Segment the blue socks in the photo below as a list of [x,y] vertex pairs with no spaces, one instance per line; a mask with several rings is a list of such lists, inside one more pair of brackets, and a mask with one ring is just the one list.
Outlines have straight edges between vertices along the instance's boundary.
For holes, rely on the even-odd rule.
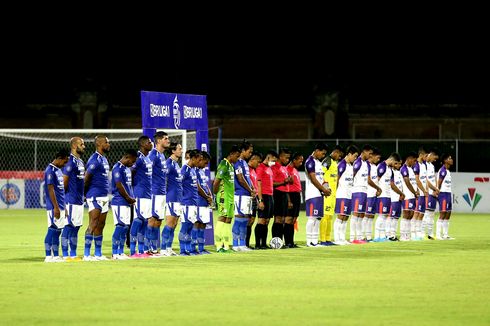
[[165,225],[162,231],[161,238],[161,250],[166,250],[168,241],[169,241],[170,235],[172,229],[166,225]]
[[90,256],[91,246],[92,242],[94,238],[95,237],[91,234],[85,234],[85,239],[84,252],[84,256]]
[[197,237],[198,247],[199,252],[203,252],[204,250],[205,239],[204,236],[205,229],[198,229],[197,233]]
[[77,255],[77,250],[78,234],[80,227],[81,226],[75,226],[77,227],[73,227],[69,235],[70,255],[72,257],[76,257]]
[[[141,218],[137,218],[133,220],[130,231],[130,255],[134,255],[136,252],[136,244],[141,245],[141,249],[140,252],[141,254],[144,250],[144,238],[142,233],[142,229],[144,222]],[[141,238],[141,241],[138,240]]]
[[55,231],[52,238],[52,247],[53,255],[54,257],[59,256],[59,248],[61,231],[63,230],[59,229],[56,229],[53,231]]
[[119,250],[122,237],[122,233],[123,233],[126,231],[124,226],[122,225],[117,224],[115,227],[115,229],[112,238],[112,253],[113,255],[117,255],[119,254]]
[[102,256],[102,249],[103,235],[99,235],[97,236],[93,236],[94,241],[95,245],[95,249],[94,256],[98,256],[98,257]]
[[55,234],[56,229],[49,227],[44,241],[45,247],[45,253],[47,257],[48,257],[52,255],[52,248],[53,238]]

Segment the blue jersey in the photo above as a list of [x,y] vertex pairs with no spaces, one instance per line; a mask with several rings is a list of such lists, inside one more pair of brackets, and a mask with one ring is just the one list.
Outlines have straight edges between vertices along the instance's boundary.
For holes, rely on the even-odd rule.
[[241,185],[239,181],[238,180],[238,174],[242,174],[245,180],[250,186],[252,189],[251,184],[250,173],[248,163],[244,160],[240,158],[234,165],[235,173],[235,195],[242,195],[249,196],[251,195],[249,191]]
[[175,161],[170,158],[166,161],[168,170],[167,171],[167,193],[166,202],[181,202],[182,198],[182,179],[181,170],[179,164]]
[[198,202],[198,196],[197,179],[196,168],[190,167],[186,164],[181,168],[182,180],[182,186],[183,190],[182,201],[181,203],[184,205],[190,205],[197,206]]
[[132,177],[131,170],[120,162],[118,162],[113,166],[112,175],[112,191],[113,197],[110,205],[121,206],[131,206],[124,197],[122,197],[117,188],[116,183],[120,181],[129,196],[134,197],[132,186]]
[[65,210],[65,196],[63,176],[62,170],[52,164],[49,164],[45,171],[44,176],[44,186],[43,186],[46,198],[46,209],[50,210],[54,209],[54,206],[49,195],[48,185],[53,185],[56,199],[60,210]]
[[132,168],[135,172],[134,179],[134,193],[135,197],[140,198],[144,198],[151,199],[152,181],[152,162],[149,157],[138,151],[138,157],[135,163]]
[[63,174],[68,176],[68,186],[65,193],[65,202],[69,204],[79,205],[83,205],[84,195],[84,183],[85,171],[84,162],[79,158],[71,154],[68,161],[63,169]]
[[87,163],[87,173],[92,175],[91,181],[86,195],[88,197],[104,197],[108,196],[109,190],[109,172],[110,168],[106,157],[102,155],[97,152],[95,152],[89,159]]
[[152,172],[152,185],[151,190],[153,195],[166,195],[167,185],[167,173],[168,171],[167,166],[167,162],[164,154],[159,152],[155,147],[150,152],[148,156],[151,161],[153,165]]
[[[206,173],[207,166],[206,168],[200,169],[197,170],[197,181],[201,188],[209,195],[212,195],[208,192],[209,186],[209,179]],[[205,207],[209,205],[208,201],[198,193],[198,201],[197,205],[203,207]]]

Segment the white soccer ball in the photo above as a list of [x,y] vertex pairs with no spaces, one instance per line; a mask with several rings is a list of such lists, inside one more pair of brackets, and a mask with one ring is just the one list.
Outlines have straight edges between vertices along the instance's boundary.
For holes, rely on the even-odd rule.
[[275,237],[270,240],[270,247],[273,249],[278,249],[282,248],[283,244],[283,240],[282,239],[278,237]]

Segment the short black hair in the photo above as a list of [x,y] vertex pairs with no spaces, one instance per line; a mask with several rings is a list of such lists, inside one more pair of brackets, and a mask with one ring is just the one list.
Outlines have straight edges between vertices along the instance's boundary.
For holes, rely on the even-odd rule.
[[351,145],[346,148],[346,154],[353,154],[357,153],[358,155],[359,151],[359,150],[357,146],[355,145]]
[[162,139],[166,136],[167,136],[169,135],[165,132],[163,131],[157,131],[154,135],[154,139],[155,143],[158,139]]
[[381,151],[378,149],[380,148],[374,147],[372,149],[372,155],[381,155]]
[[228,150],[228,155],[230,155],[234,153],[239,153],[241,152],[238,145],[232,145],[229,151]]
[[202,155],[200,150],[196,149],[193,149],[186,152],[187,155],[187,152],[189,152],[189,156],[191,159]]
[[340,145],[335,145],[333,149],[332,148],[332,152],[336,150],[337,150],[343,153],[344,151],[343,147]]
[[438,148],[436,147],[434,147],[430,149],[429,152],[429,153],[433,153],[439,156],[440,152]]
[[173,154],[171,153],[176,150],[177,146],[181,143],[174,142],[171,142],[167,150],[166,151],[167,157]]
[[269,150],[267,153],[267,155],[270,155],[276,158],[277,158],[279,157],[277,152],[273,150]]
[[282,147],[281,149],[280,147],[279,154],[279,155],[284,154],[291,154],[291,153],[290,149],[286,147]]
[[61,159],[68,158],[70,155],[70,150],[66,148],[61,148],[56,152],[55,157],[55,159]]
[[134,149],[126,149],[124,152],[124,156],[137,157],[138,155],[136,150]]
[[141,147],[142,147],[144,142],[150,139],[148,136],[144,135],[143,135],[139,137],[138,140],[138,146]]
[[249,141],[248,142],[245,138],[240,145],[240,151],[245,151],[249,149],[251,147],[253,147],[253,143],[252,145]]
[[263,154],[261,152],[255,151],[254,151],[251,156],[251,158],[255,156],[259,157],[262,162],[263,159]]
[[427,151],[424,146],[420,146],[418,150],[418,153],[419,155],[423,153],[427,153]]
[[202,154],[203,159],[210,161],[211,160],[211,156],[205,151],[201,151],[201,156]]
[[418,158],[418,154],[414,151],[410,151],[405,157],[405,159],[407,159],[411,157],[414,158]]
[[314,150],[318,150],[323,151],[323,150],[328,151],[328,145],[325,143],[317,143],[315,146]]
[[395,152],[391,153],[389,157],[393,159],[393,160],[398,162],[401,161],[401,157],[399,153]]
[[445,153],[441,155],[441,162],[444,163],[448,158],[452,156],[450,153]]
[[369,145],[370,144],[366,144],[362,147],[362,151],[374,151],[374,150],[373,146]]
[[294,152],[296,153],[293,153],[291,157],[291,161],[295,160],[300,157],[304,157],[302,156],[304,155],[298,152]]

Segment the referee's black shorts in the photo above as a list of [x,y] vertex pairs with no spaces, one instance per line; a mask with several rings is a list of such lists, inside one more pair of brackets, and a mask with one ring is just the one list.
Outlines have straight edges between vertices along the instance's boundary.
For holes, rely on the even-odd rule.
[[287,216],[288,210],[288,193],[286,192],[280,191],[275,189],[273,193],[274,199],[274,216],[278,216],[283,217]]
[[301,200],[301,193],[299,192],[290,192],[289,195],[289,197],[293,205],[294,206],[290,209],[288,209],[288,213],[287,216],[290,217],[297,218],[299,215]]
[[272,218],[273,216],[274,202],[273,196],[264,194],[263,193],[262,198],[264,205],[264,210],[262,210],[258,209],[258,217],[261,218]]

